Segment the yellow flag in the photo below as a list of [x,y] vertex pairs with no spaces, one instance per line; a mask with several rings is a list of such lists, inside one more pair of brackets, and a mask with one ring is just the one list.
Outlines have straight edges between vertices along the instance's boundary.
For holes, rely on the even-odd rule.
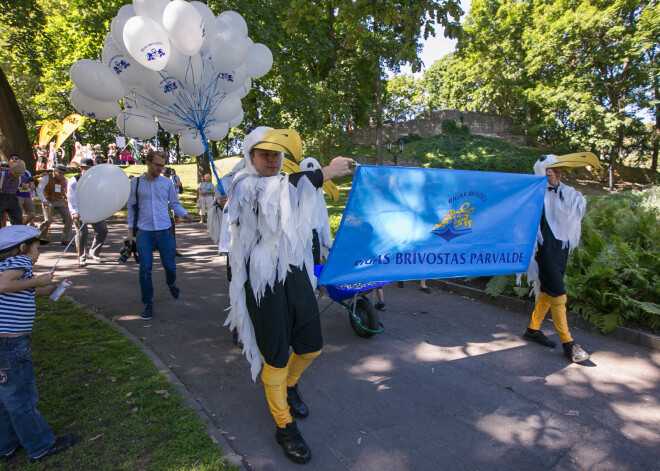
[[62,127],[57,136],[56,148],[59,148],[64,141],[79,127],[82,121],[82,116],[77,114],[71,114],[65,118],[62,122]]
[[45,146],[57,133],[61,131],[61,124],[56,120],[49,120],[44,123],[40,129],[39,134],[39,138],[38,142],[39,146]]

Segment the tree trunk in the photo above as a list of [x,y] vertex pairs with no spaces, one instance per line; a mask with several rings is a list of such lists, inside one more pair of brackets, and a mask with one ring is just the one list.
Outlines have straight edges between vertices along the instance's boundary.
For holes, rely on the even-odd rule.
[[35,159],[31,147],[24,118],[12,89],[1,67],[0,70],[0,115],[3,119],[0,119],[0,152],[5,158],[11,153],[16,153],[20,155],[22,159],[26,164],[27,169],[34,173],[35,167]]
[[376,138],[376,154],[378,165],[383,165],[382,152],[382,90],[381,73],[380,60],[377,66],[376,91],[376,131],[377,129]]
[[655,126],[653,138],[652,143],[652,155],[651,170],[658,170],[658,156],[660,145],[660,84],[657,79],[654,84],[654,94],[656,102],[655,109]]

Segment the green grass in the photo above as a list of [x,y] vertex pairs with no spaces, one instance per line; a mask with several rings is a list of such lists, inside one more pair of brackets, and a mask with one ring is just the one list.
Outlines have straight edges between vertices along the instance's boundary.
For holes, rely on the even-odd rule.
[[205,471],[229,469],[220,456],[220,451],[205,432],[203,423],[181,397],[156,369],[149,358],[136,346],[113,328],[63,299],[55,303],[38,298],[37,313],[32,339],[32,355],[40,398],[38,408],[56,434],[75,432],[80,440],[71,450],[50,458],[42,464],[29,466],[26,453],[23,449],[8,463],[0,465],[0,469],[89,470],[176,470]]

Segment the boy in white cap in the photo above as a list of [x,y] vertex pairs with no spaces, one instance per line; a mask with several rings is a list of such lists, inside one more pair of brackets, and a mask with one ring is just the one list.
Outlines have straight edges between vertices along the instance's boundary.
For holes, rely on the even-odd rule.
[[537,237],[537,244],[527,272],[528,281],[533,281],[537,298],[530,325],[523,335],[525,339],[553,349],[557,344],[546,337],[540,329],[549,308],[553,321],[561,341],[565,356],[576,364],[589,359],[589,354],[573,340],[568,327],[566,308],[567,295],[564,286],[563,279],[569,253],[578,245],[581,233],[581,222],[586,210],[586,200],[579,191],[561,183],[562,169],[561,163],[555,155],[543,155],[534,165],[535,175],[546,175],[548,179],[548,186],[545,196],[542,215]]
[[[244,351],[251,365],[252,378],[256,379],[263,358],[264,364],[261,376],[270,410],[277,424],[276,439],[289,459],[297,463],[307,463],[311,458],[311,453],[292,417],[304,418],[309,412],[298,391],[298,378],[321,352],[322,342],[319,312],[314,292],[316,280],[313,274],[312,245],[312,216],[316,208],[316,192],[326,180],[351,174],[352,159],[337,156],[326,168],[286,176],[280,175],[284,153],[291,154],[303,153],[300,138],[295,131],[259,127],[246,136],[244,143],[245,168],[236,174],[229,189],[228,210],[231,234],[230,261],[232,276],[230,287],[231,310],[227,322],[231,329],[237,328]],[[290,346],[294,353],[289,355]]]
[[40,462],[53,454],[61,452],[75,443],[76,437],[72,434],[55,437],[45,420],[36,409],[38,395],[29,346],[31,332],[35,317],[35,295],[48,296],[54,291],[53,274],[33,275],[33,265],[39,257],[39,245],[44,242],[39,239],[39,231],[32,226],[15,225],[0,229],[0,461],[6,461],[12,458],[20,445],[27,450],[30,463]]

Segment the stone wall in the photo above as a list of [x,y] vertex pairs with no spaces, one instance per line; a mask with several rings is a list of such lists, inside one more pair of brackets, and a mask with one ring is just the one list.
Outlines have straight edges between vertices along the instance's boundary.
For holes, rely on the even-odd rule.
[[[508,117],[499,115],[473,112],[449,110],[427,112],[423,117],[405,122],[389,122],[383,124],[383,136],[384,142],[388,139],[395,141],[402,137],[410,135],[418,135],[422,137],[430,137],[440,134],[442,130],[442,122],[446,120],[453,120],[458,124],[466,124],[472,134],[498,138],[509,141],[517,145],[525,145],[526,139],[522,132],[515,127],[512,119]],[[349,131],[349,135],[352,141],[363,146],[375,146],[376,138],[376,127],[369,127]]]

